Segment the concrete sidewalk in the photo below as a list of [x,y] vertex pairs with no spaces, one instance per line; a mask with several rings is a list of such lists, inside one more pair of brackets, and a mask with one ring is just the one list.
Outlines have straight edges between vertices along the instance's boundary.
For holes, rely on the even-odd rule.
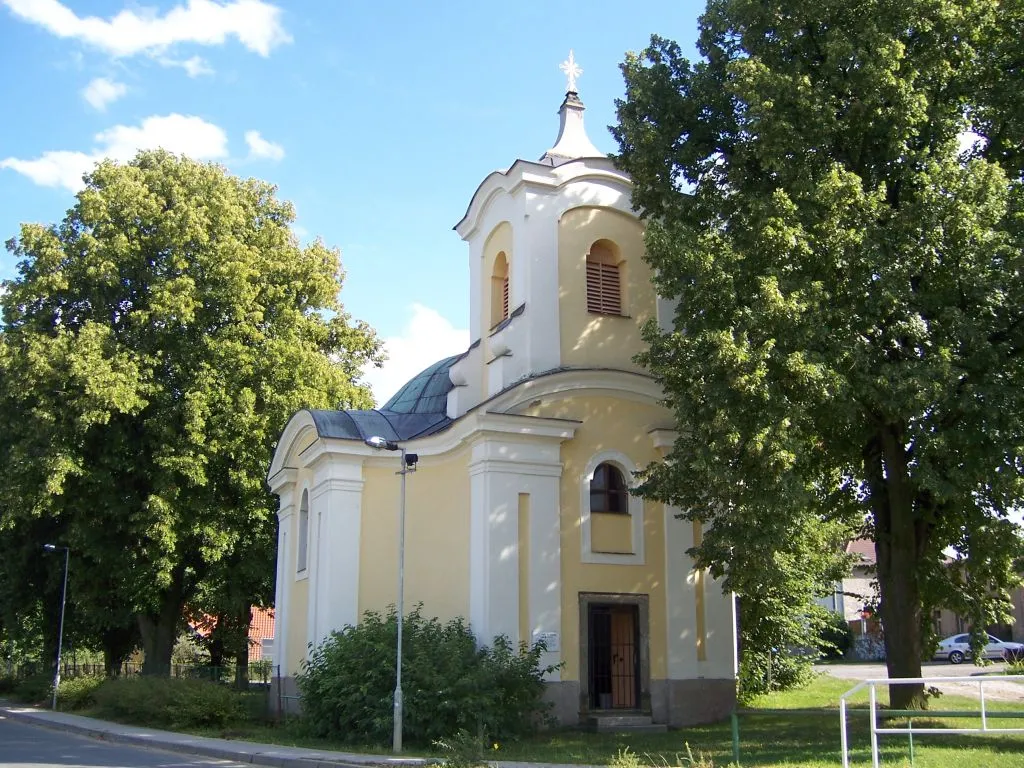
[[[412,768],[436,764],[436,760],[411,757],[394,758],[386,755],[374,755],[329,751],[205,737],[114,723],[72,714],[15,705],[0,701],[0,716],[33,725],[70,732],[110,742],[149,747],[174,752],[278,768],[368,768],[372,766],[389,766]],[[593,766],[542,764],[496,761],[489,764],[494,768],[597,768]]]
[[0,714],[16,721],[74,733],[110,742],[151,747],[181,753],[280,768],[336,768],[343,765],[352,768],[364,768],[377,765],[422,766],[431,762],[420,758],[390,758],[385,755],[370,755],[327,751],[232,740],[211,738],[154,729],[118,724],[72,714],[6,704],[0,705]]

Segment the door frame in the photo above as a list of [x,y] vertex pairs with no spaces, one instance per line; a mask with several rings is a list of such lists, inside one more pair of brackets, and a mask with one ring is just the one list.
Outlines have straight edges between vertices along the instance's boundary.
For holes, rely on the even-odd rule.
[[[649,638],[650,634],[649,613],[649,596],[644,594],[589,593],[580,592],[579,597],[579,709],[582,718],[596,712],[610,714],[635,711],[645,714],[651,714]],[[612,710],[590,709],[590,608],[595,605],[628,606],[637,606],[637,647],[638,659],[637,668],[639,697],[637,710]]]

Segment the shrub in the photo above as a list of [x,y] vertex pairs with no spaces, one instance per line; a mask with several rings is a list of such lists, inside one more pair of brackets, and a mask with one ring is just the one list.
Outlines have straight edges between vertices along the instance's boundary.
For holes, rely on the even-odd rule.
[[[468,625],[462,618],[444,623],[423,617],[419,606],[405,617],[403,628],[403,656],[404,736],[409,742],[427,745],[463,731],[505,740],[531,731],[549,708],[542,700],[544,689],[543,676],[548,670],[540,667],[541,647],[514,649],[506,638],[498,637],[490,648],[478,648]],[[304,714],[312,733],[353,743],[389,743],[392,731],[395,650],[397,635],[397,618],[393,606],[386,615],[368,611],[359,625],[336,632],[313,651],[298,679]]]
[[0,695],[13,693],[15,691],[17,680],[13,675],[8,675],[0,675]]
[[244,715],[244,706],[241,695],[227,686],[196,680],[171,678],[140,677],[105,680],[93,693],[98,716],[140,725],[176,729],[211,727],[222,727],[241,720]]
[[82,709],[94,703],[93,693],[104,681],[104,677],[90,676],[84,676],[70,679],[62,679],[59,686],[57,699],[59,708],[63,710],[75,710]]
[[773,691],[788,690],[805,686],[813,679],[814,674],[809,656],[795,653],[760,650],[744,650],[741,658],[738,688],[740,702],[747,702],[755,696]]
[[820,654],[826,658],[835,659],[843,658],[852,649],[854,637],[849,625],[842,615],[830,611],[819,629],[816,647]]

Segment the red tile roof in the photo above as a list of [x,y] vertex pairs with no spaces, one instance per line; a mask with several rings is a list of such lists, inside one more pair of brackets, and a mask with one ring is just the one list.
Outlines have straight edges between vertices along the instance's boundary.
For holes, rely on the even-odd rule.
[[874,565],[876,561],[875,543],[870,539],[862,537],[848,542],[845,552],[859,556],[861,564]]
[[262,639],[272,639],[274,635],[275,618],[273,609],[259,608],[253,608],[249,631],[250,650],[249,655],[250,660],[256,660],[262,658]]

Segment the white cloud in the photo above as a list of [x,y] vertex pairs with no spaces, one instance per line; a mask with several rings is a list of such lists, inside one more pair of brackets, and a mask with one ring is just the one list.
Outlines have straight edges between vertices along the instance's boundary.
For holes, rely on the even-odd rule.
[[262,137],[259,131],[251,130],[244,134],[245,139],[250,151],[250,157],[261,158],[265,158],[273,160],[280,160],[284,158],[285,152],[282,146],[273,142],[268,141]]
[[104,78],[95,78],[82,91],[83,98],[94,108],[103,112],[107,106],[123,96],[127,91],[127,86],[121,83]]
[[164,66],[175,67],[179,67],[185,70],[189,77],[195,78],[200,76],[213,74],[215,70],[201,57],[196,55],[184,60],[181,60],[168,57],[158,57],[157,61]]
[[227,155],[227,136],[221,128],[198,117],[173,114],[145,118],[139,126],[118,125],[96,134],[95,139],[98,146],[91,152],[65,151],[49,151],[33,161],[10,157],[0,161],[0,168],[9,168],[23,174],[40,186],[63,187],[75,193],[83,187],[82,175],[105,157],[123,162],[130,160],[139,150],[160,148],[201,160],[220,158]]
[[386,402],[397,390],[414,376],[432,364],[446,357],[463,352],[469,347],[469,329],[458,329],[438,312],[429,307],[416,303],[411,306],[411,318],[400,335],[385,338],[385,348],[388,358],[382,368],[367,366],[363,371],[363,379],[371,388],[379,406]]
[[266,57],[275,46],[288,42],[292,39],[281,24],[281,9],[262,0],[187,0],[186,5],[177,5],[163,15],[153,9],[123,10],[109,19],[93,16],[81,17],[58,0],[1,0],[14,14],[23,20],[39,25],[58,37],[76,39],[115,56],[129,56],[141,53],[159,52],[177,43],[192,43],[204,45],[221,45],[230,37],[236,37],[247,49]]

